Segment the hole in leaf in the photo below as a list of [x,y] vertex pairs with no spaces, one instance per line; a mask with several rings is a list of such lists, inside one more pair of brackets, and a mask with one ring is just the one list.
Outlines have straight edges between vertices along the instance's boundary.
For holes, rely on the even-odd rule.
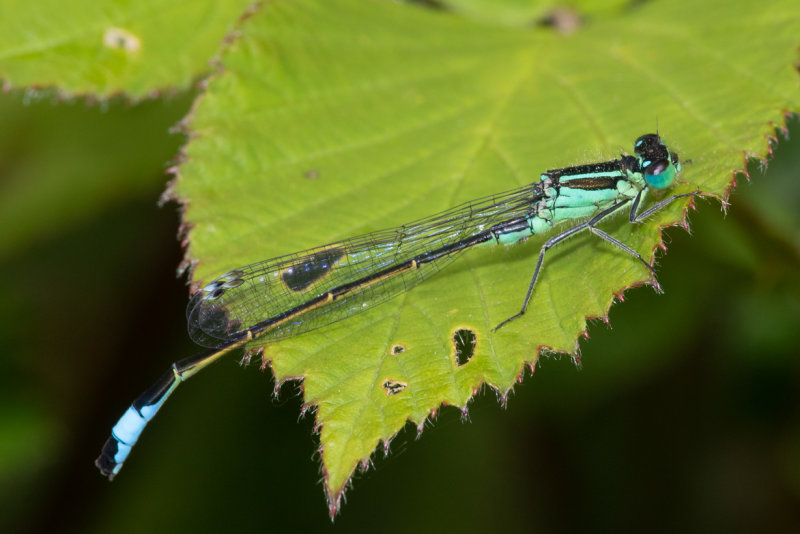
[[406,348],[404,345],[400,344],[396,344],[391,347],[390,352],[393,355],[398,355],[404,352],[405,352]]
[[383,382],[382,386],[386,392],[387,396],[393,396],[398,394],[402,392],[409,384],[402,382],[388,379]]
[[107,29],[103,36],[103,43],[106,47],[119,49],[130,52],[140,51],[141,43],[138,37],[130,31],[120,28],[116,28],[112,27]]
[[569,35],[575,32],[583,25],[583,21],[579,13],[567,8],[557,8],[538,20],[538,25],[544,27],[548,27],[563,35]]
[[477,340],[476,334],[472,329],[462,328],[455,331],[452,338],[455,346],[455,360],[457,365],[461,366],[467,363],[472,357],[474,353]]

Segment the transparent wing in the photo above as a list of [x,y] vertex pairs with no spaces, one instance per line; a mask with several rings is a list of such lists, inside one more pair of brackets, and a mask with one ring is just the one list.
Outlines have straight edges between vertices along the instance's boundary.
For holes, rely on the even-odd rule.
[[[261,343],[303,333],[331,324],[382,303],[415,286],[451,262],[461,249],[446,254],[417,268],[400,271],[381,277],[379,273],[404,264],[428,252],[435,251],[486,231],[500,223],[526,217],[543,195],[541,184],[535,183],[520,188],[470,202],[429,217],[398,227],[367,234],[296,253],[248,265],[228,272],[206,285],[193,296],[187,308],[187,322],[190,336],[198,344],[211,347],[221,346],[251,327],[272,322],[258,338]],[[324,297],[331,291],[346,288],[334,301],[325,301]]]

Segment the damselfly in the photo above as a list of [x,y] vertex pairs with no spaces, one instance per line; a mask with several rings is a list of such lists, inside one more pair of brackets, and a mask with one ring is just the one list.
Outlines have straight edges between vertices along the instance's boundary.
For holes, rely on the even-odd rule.
[[536,183],[467,203],[413,223],[241,267],[225,273],[199,290],[187,306],[189,336],[199,344],[213,349],[210,353],[178,361],[149,389],[139,396],[115,425],[95,465],[111,479],[117,474],[145,426],[179,384],[227,353],[250,344],[262,344],[297,335],[334,323],[381,303],[413,287],[452,261],[459,253],[478,245],[513,244],[569,221],[582,221],[547,240],[541,249],[519,313],[499,323],[495,331],[524,314],[533,293],[547,249],[586,229],[652,269],[652,265],[633,249],[595,226],[603,219],[630,205],[629,221],[636,224],[678,198],[694,195],[700,191],[669,196],[639,214],[639,208],[648,190],[665,190],[671,187],[680,171],[679,157],[662,143],[657,133],[639,137],[633,146],[636,156],[622,155],[621,159],[546,171]]

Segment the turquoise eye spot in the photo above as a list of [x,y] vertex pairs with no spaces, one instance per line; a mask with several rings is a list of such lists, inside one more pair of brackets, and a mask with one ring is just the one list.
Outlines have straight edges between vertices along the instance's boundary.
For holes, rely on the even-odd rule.
[[649,174],[645,173],[645,180],[649,186],[655,189],[663,189],[671,186],[675,177],[675,167],[671,164],[669,167],[659,174]]
[[653,162],[649,160],[642,162],[642,167],[644,168],[649,167],[652,163]]

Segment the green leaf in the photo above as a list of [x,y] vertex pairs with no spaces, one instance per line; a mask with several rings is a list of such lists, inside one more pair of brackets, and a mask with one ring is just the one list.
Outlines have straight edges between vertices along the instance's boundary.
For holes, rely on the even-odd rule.
[[[746,156],[765,156],[775,126],[800,105],[795,67],[800,19],[793,2],[649,2],[608,19],[590,22],[568,37],[542,27],[512,28],[480,24],[446,13],[403,4],[339,0],[328,2],[271,2],[247,22],[190,117],[192,139],[173,191],[185,204],[185,222],[192,226],[188,255],[198,284],[232,268],[369,231],[401,224],[477,197],[533,182],[546,169],[616,157],[638,136],[656,129],[686,162],[677,193],[701,189],[709,196],[726,197],[733,173],[744,168]],[[333,514],[354,471],[409,421],[421,428],[443,404],[465,408],[476,390],[486,383],[503,399],[542,350],[574,353],[588,317],[604,316],[617,293],[648,280],[648,269],[594,237],[583,234],[552,250],[526,316],[493,334],[490,329],[519,309],[543,238],[512,247],[470,251],[430,281],[388,303],[321,330],[267,346],[264,355],[280,381],[303,379],[305,405],[316,408],[326,489]],[[649,259],[660,243],[662,227],[681,220],[687,203],[677,201],[639,226],[620,216],[601,226]],[[473,358],[464,366],[456,365],[453,332],[466,327],[478,336]],[[403,394],[387,395],[386,380],[405,383]]]
[[0,77],[8,84],[20,86],[57,86],[66,93],[89,93],[104,97],[123,91],[139,99],[157,90],[185,88],[195,79],[209,71],[209,62],[217,53],[220,44],[250,2],[218,2],[213,0],[165,2],[151,0],[100,2],[89,0],[72,0],[65,2],[54,0],[6,0],[0,4]]

